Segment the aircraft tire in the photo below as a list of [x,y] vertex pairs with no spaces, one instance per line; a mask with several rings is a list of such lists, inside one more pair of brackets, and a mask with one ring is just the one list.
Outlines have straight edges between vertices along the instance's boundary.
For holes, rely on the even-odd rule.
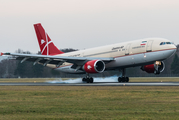
[[84,77],[82,80],[83,82],[87,80],[85,79]]
[[118,82],[129,82],[129,77],[119,77],[118,80]]
[[125,80],[125,82],[129,82],[129,77],[126,77]]
[[89,82],[92,83],[93,83],[93,78],[89,78]]
[[90,79],[88,78],[86,78],[86,82],[89,83],[90,83]]
[[126,77],[122,77],[122,82],[126,82]]
[[160,75],[160,71],[156,71],[157,76],[159,73]]
[[118,77],[118,82],[122,82],[122,78],[120,77]]
[[90,78],[82,78],[82,81],[85,82],[89,83],[93,83],[93,81],[94,81],[92,77]]

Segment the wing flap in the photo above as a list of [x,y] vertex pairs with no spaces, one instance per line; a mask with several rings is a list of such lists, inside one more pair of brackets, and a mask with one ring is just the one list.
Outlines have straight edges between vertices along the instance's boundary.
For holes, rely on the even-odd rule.
[[60,56],[53,56],[43,55],[31,54],[27,54],[11,53],[3,53],[3,55],[8,55],[13,56],[17,59],[15,60],[21,60],[21,62],[28,61],[30,61],[34,63],[34,65],[39,62],[40,63],[44,64],[44,66],[47,64],[53,64],[58,66],[62,64],[64,62],[68,62],[74,64],[78,66],[84,65],[84,63],[88,62],[86,61],[95,60],[101,60],[105,62],[106,63],[110,62],[114,60],[114,58],[108,57],[110,58],[94,57],[76,57]]

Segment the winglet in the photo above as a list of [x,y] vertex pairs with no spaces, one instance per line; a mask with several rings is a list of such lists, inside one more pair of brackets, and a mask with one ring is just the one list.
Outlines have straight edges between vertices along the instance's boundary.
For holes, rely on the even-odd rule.
[[11,55],[11,53],[6,52],[8,53],[4,53],[0,52],[0,56],[7,55]]
[[38,24],[34,24],[35,31],[37,36],[38,41],[42,56],[43,55],[53,55],[51,56],[56,55],[64,53],[58,49],[51,40],[47,33],[46,33],[44,29],[40,23],[36,23]]

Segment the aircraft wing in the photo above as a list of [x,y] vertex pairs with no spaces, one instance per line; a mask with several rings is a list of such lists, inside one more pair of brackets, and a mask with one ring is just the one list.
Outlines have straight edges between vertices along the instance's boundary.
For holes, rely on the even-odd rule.
[[12,53],[1,53],[1,55],[9,55],[16,59],[17,60],[21,60],[21,64],[22,63],[25,61],[29,61],[33,62],[33,66],[34,65],[39,62],[40,63],[42,63],[45,67],[48,64],[52,64],[57,66],[58,67],[64,63],[65,62],[71,63],[74,64],[74,67],[80,66],[84,65],[87,61],[94,60],[101,60],[105,63],[106,63],[110,62],[114,60],[114,58],[110,57],[109,58],[95,57],[76,57],[60,56],[54,56],[44,55],[32,54],[28,54]]

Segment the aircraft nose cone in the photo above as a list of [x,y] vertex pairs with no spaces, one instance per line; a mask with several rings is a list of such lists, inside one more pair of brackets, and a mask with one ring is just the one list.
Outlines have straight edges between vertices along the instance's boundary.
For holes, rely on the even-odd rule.
[[174,43],[173,46],[173,53],[174,55],[177,49],[177,47]]
[[173,42],[172,42],[175,47],[177,48],[177,44],[176,44]]

